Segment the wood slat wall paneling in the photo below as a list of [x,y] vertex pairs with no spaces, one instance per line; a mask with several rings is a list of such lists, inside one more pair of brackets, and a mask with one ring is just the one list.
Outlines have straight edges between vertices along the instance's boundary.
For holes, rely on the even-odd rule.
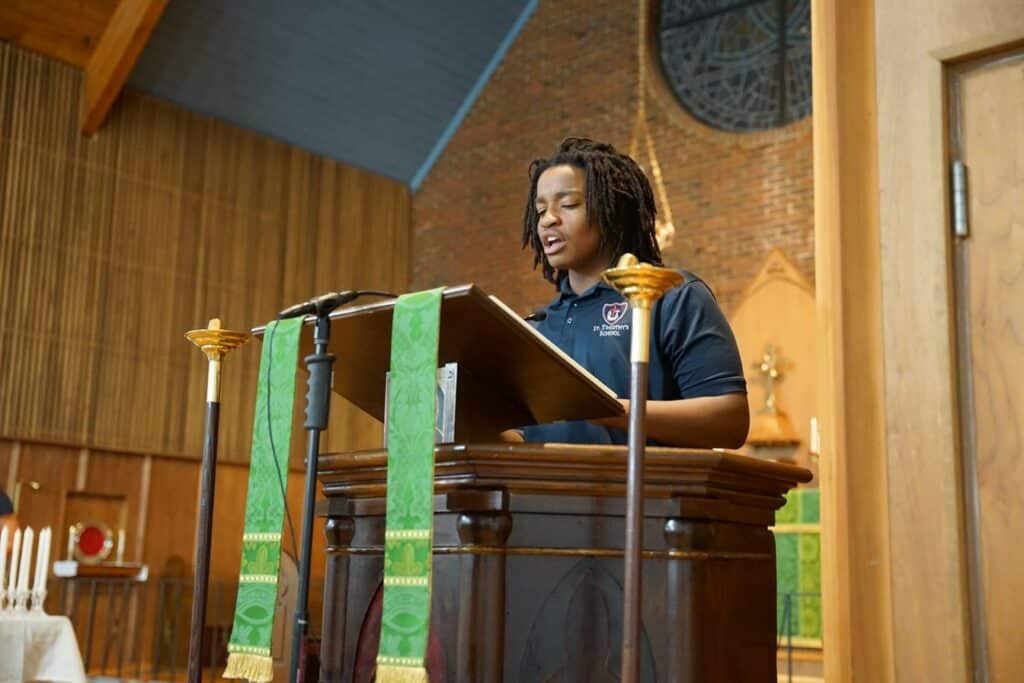
[[[129,91],[120,98],[101,134],[86,140],[76,130],[82,76],[76,69],[0,43],[0,305],[6,313],[0,321],[0,436],[52,442],[103,450],[194,457],[201,453],[206,359],[181,337],[217,315],[231,328],[247,328],[267,320],[281,307],[323,291],[347,287],[373,287],[402,292],[407,285],[410,194],[405,186]],[[248,454],[259,347],[255,342],[236,352],[225,364],[220,449],[221,460],[245,462]],[[380,426],[338,399],[323,447],[333,450],[380,444]],[[305,434],[296,429],[294,462],[301,462]]]

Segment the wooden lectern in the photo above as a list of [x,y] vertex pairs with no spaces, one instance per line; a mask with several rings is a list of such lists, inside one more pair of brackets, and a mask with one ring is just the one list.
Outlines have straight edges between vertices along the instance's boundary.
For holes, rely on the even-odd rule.
[[[446,289],[443,303],[440,363],[459,363],[455,442],[436,449],[433,605],[427,667],[433,683],[619,681],[622,628],[622,570],[626,452],[624,447],[494,443],[499,429],[530,423],[611,415],[621,409],[606,388],[531,330],[503,305],[471,286]],[[812,476],[805,469],[724,452],[651,447],[647,452],[644,535],[642,681],[776,681],[776,611],[774,539],[769,529],[786,491]],[[371,682],[379,635],[385,518],[386,451],[380,450],[321,455],[319,466],[328,549],[325,579],[320,681]],[[341,339],[334,390],[379,418],[383,417],[385,374],[389,352],[391,303],[381,303],[332,313],[332,339]]]

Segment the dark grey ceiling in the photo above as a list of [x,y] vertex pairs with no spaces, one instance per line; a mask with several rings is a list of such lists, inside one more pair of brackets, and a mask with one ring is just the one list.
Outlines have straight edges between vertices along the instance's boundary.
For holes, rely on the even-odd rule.
[[416,189],[536,6],[537,0],[174,0],[170,2],[128,81],[137,89],[348,164],[374,171],[406,183]]

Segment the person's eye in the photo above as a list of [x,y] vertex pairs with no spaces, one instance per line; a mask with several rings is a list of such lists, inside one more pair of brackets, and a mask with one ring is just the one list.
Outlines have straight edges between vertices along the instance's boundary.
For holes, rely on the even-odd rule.
[[536,211],[538,217],[542,216],[545,212],[545,209],[541,208],[537,208]]
[[573,209],[573,208],[577,208],[580,204],[577,202],[570,202],[572,203],[568,203],[562,204],[562,208]]

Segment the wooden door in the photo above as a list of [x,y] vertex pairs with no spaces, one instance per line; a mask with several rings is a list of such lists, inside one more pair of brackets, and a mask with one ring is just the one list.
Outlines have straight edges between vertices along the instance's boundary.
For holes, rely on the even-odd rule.
[[966,224],[957,231],[955,269],[965,515],[971,601],[975,681],[1024,681],[1024,628],[1019,617],[1024,611],[1024,467],[1024,51],[964,65],[951,73],[953,156],[966,168]]

